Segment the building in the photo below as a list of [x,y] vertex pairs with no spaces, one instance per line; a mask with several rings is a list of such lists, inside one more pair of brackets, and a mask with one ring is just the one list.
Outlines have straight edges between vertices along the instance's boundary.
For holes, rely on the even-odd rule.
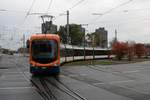
[[108,34],[107,29],[106,31],[104,27],[101,27],[97,29],[96,28],[95,33],[96,37],[94,37],[99,39],[97,39],[98,41],[98,46],[103,48],[107,48],[108,46]]
[[55,34],[57,31],[57,25],[52,24],[52,21],[47,21],[44,23],[42,23],[42,33],[48,33]]

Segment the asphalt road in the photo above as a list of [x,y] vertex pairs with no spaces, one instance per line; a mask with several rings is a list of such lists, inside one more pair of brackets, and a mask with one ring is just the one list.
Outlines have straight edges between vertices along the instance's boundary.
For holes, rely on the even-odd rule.
[[0,100],[150,100],[150,61],[148,61],[140,63],[131,64],[115,65],[104,66],[98,65],[88,66],[90,65],[84,66],[62,66],[61,68],[61,72],[59,76],[32,76],[29,72],[29,67],[28,60],[27,58],[20,55],[1,55],[0,58]]

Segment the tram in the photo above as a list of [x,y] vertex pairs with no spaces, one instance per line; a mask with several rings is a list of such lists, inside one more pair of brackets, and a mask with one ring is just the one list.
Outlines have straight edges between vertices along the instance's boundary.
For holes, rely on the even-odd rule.
[[60,70],[60,39],[58,35],[54,34],[35,34],[30,37],[29,44],[29,57],[30,69],[30,73],[35,74],[59,74]]

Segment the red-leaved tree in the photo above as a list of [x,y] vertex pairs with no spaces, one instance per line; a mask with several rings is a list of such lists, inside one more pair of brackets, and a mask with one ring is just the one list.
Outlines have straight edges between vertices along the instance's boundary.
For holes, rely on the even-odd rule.
[[136,45],[135,43],[134,50],[135,48],[135,53],[138,58],[141,58],[143,56],[145,52],[145,48],[144,44],[138,43]]
[[134,45],[128,44],[127,47],[127,57],[130,62],[134,57]]
[[115,57],[119,60],[123,60],[121,59],[123,58],[126,53],[127,55],[127,50],[128,48],[127,43],[121,42],[117,42],[113,44],[112,49],[113,53],[117,56]]
[[147,57],[150,56],[150,48],[149,47],[145,47],[145,58],[149,58]]

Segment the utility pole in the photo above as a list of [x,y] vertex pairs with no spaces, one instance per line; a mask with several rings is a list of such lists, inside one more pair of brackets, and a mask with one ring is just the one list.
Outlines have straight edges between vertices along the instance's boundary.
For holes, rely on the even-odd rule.
[[67,15],[67,19],[66,30],[66,44],[69,44],[70,40],[71,42],[71,37],[69,37],[69,10],[67,10],[65,14],[63,13],[60,14],[60,16],[65,15]]
[[115,42],[117,42],[117,30],[115,28]]
[[[86,32],[87,30],[85,28],[84,37],[84,44],[85,46],[85,42]],[[87,26],[88,29],[88,24],[79,24],[82,26]]]
[[[84,37],[84,44],[83,42],[84,48],[84,61],[86,59],[85,56],[86,56],[85,47],[86,43],[85,42],[86,38],[85,40],[86,34],[86,32],[85,34],[86,30],[85,28]],[[82,26],[87,26],[88,28],[88,24],[80,24],[82,28]]]
[[25,34],[23,34],[23,56],[25,56]]
[[0,30],[0,38],[1,40],[1,36],[2,34]]
[[[96,36],[92,35],[92,41],[93,47],[92,45],[93,49],[93,61],[95,58],[94,47],[95,41],[95,37]],[[92,63],[93,63],[93,62],[92,61]]]
[[67,29],[67,34],[66,35],[67,39],[67,43],[68,45],[70,41],[69,34],[69,11],[67,9],[67,27],[66,25]]

